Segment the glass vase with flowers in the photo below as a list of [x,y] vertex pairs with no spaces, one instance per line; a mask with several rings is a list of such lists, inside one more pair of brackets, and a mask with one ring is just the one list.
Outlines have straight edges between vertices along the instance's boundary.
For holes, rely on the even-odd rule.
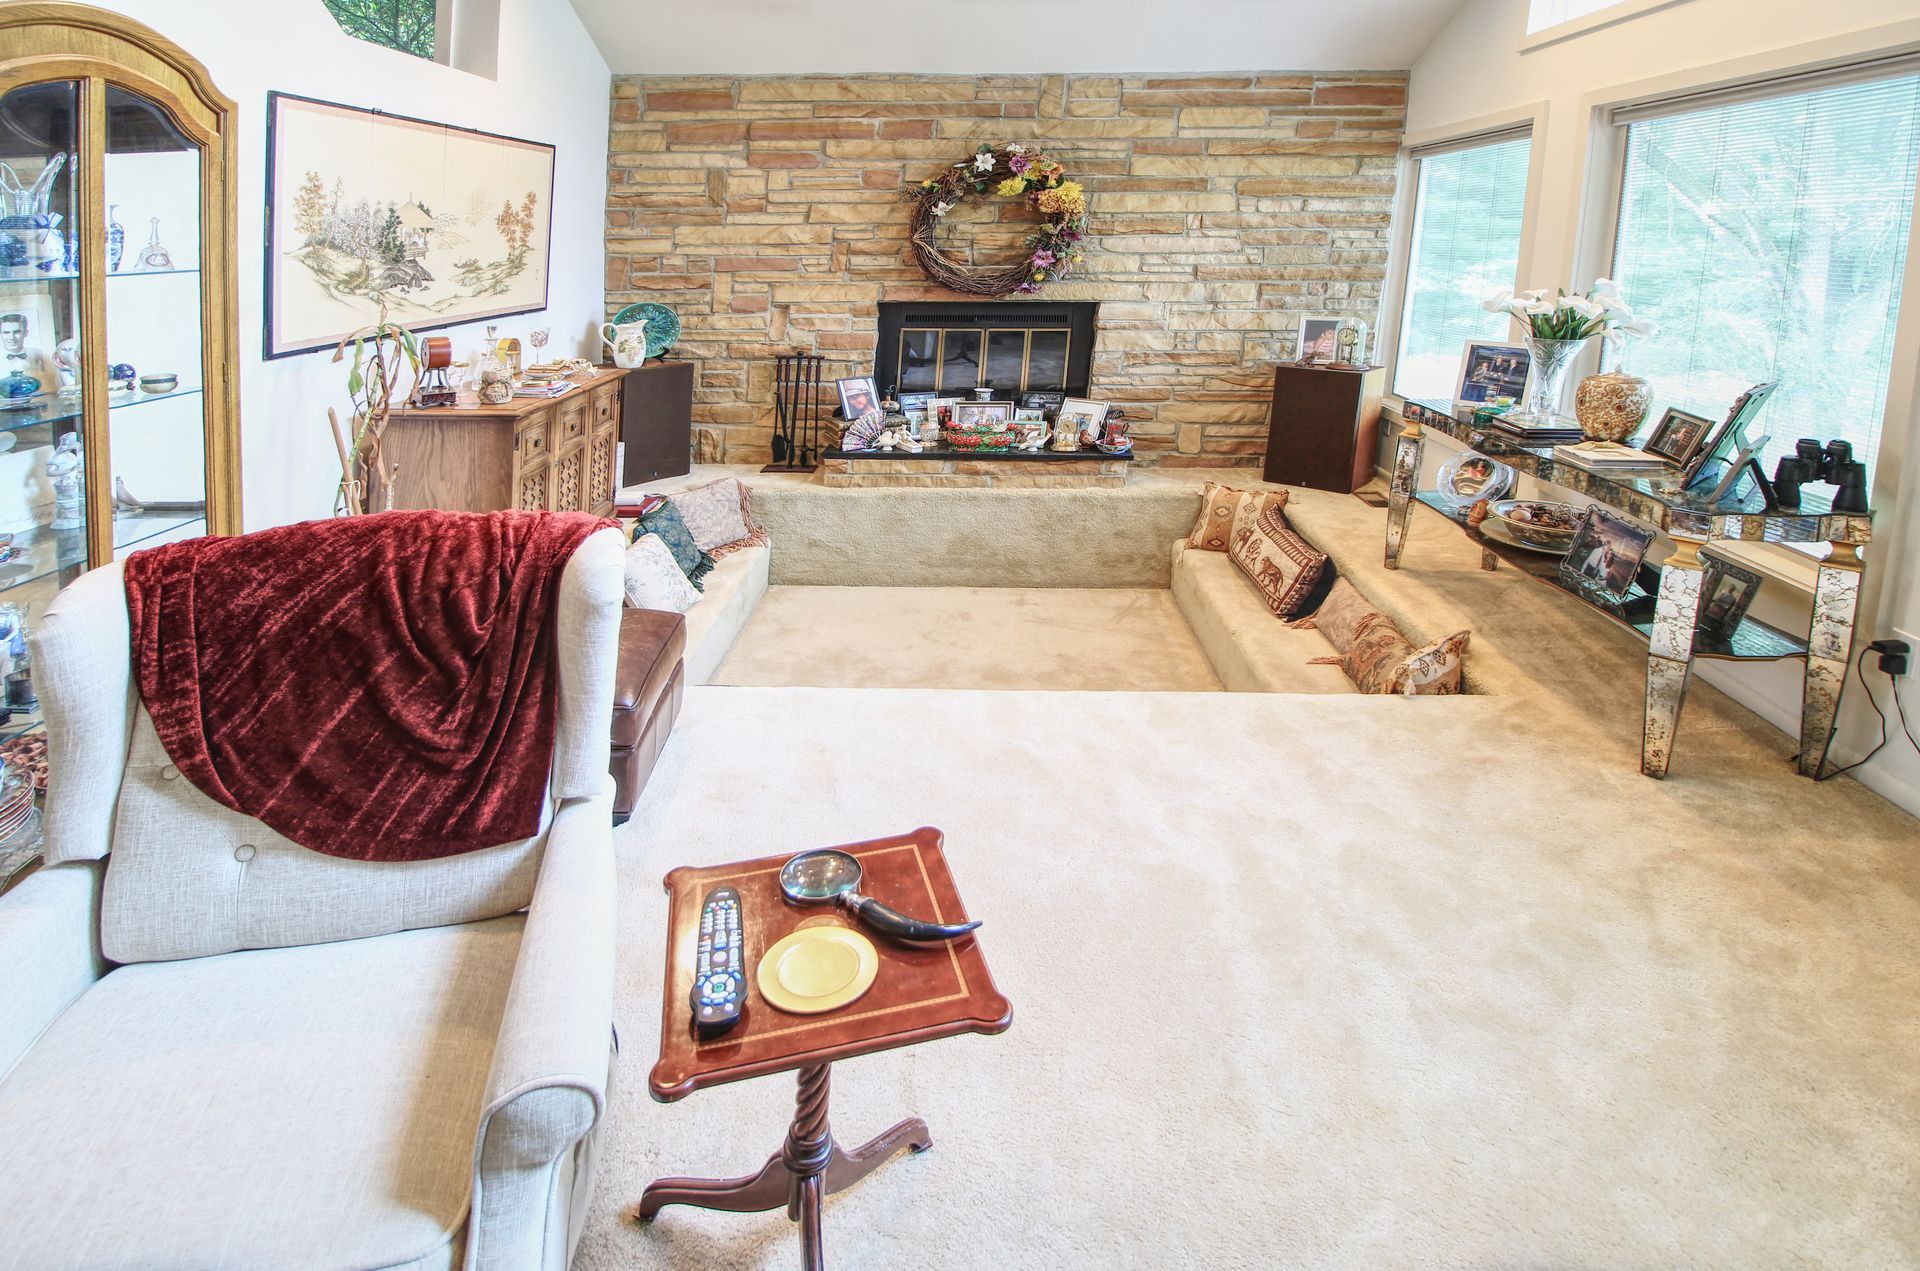
[[1630,336],[1651,336],[1658,330],[1650,320],[1636,317],[1613,281],[1599,278],[1588,294],[1570,294],[1563,288],[1551,294],[1543,289],[1516,293],[1501,291],[1482,303],[1489,312],[1506,313],[1520,322],[1532,362],[1532,381],[1526,400],[1512,418],[1536,426],[1572,426],[1576,421],[1560,411],[1567,374],[1587,343],[1596,336],[1604,336],[1614,348]]

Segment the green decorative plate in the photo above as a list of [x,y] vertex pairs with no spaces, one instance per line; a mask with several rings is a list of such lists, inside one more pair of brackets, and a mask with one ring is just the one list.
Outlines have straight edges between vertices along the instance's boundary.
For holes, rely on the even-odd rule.
[[646,322],[647,357],[658,357],[677,342],[681,331],[680,322],[672,308],[657,302],[642,302],[624,307],[613,318],[614,325],[640,320]]

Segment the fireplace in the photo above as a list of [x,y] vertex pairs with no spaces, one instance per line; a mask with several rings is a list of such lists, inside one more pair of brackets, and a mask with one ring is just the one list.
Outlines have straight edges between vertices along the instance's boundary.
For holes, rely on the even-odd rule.
[[1024,392],[1049,391],[1084,397],[1088,388],[1098,302],[973,302],[883,302],[879,305],[876,381],[883,390],[964,395],[980,387],[992,388],[997,398],[1014,401]]

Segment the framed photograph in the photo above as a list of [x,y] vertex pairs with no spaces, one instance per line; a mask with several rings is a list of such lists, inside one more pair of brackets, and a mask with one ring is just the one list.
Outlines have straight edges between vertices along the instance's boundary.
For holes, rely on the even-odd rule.
[[1747,430],[1778,386],[1776,381],[1754,385],[1736,399],[1725,418],[1683,467],[1686,483],[1690,488],[1706,473],[1709,466],[1718,463],[1735,463],[1737,457],[1744,453],[1749,458],[1762,447],[1765,439],[1755,440],[1748,437]]
[[1516,402],[1524,400],[1531,375],[1531,360],[1525,345],[1485,341],[1470,341],[1465,344],[1461,371],[1455,394],[1455,403],[1479,406],[1495,404],[1504,398]]
[[1617,605],[1628,600],[1645,554],[1657,536],[1656,532],[1594,505],[1589,508],[1560,567],[1564,583]]
[[345,334],[380,320],[381,313],[419,333],[458,324],[539,311],[547,307],[555,159],[552,145],[276,92],[268,95],[264,353],[268,359],[334,347]]
[[1012,422],[1015,407],[1012,401],[962,402],[954,407],[954,423],[959,428],[975,428],[994,424],[1006,425]]
[[1437,491],[1443,500],[1456,508],[1465,509],[1484,499],[1489,500],[1501,498],[1512,488],[1515,474],[1512,468],[1476,451],[1466,450],[1456,454],[1442,464],[1436,477]]
[[1019,402],[1021,407],[1049,413],[1057,409],[1066,398],[1063,391],[1029,391],[1021,395]]
[[1335,355],[1335,330],[1342,319],[1340,315],[1302,314],[1299,319],[1296,344],[1296,361],[1304,363],[1332,362]]
[[1020,407],[1015,410],[1013,417],[1015,422],[1031,422],[1042,423],[1046,422],[1046,413],[1044,409]]
[[923,415],[927,412],[931,404],[937,397],[936,393],[929,392],[901,393],[898,400],[902,413],[910,416],[916,413]]
[[1107,403],[1086,399],[1065,398],[1062,402],[1055,416],[1056,430],[1070,425],[1084,438],[1090,437],[1095,441],[1099,441],[1108,409]]
[[1716,557],[1708,556],[1704,560],[1700,607],[1696,622],[1697,635],[1714,644],[1727,644],[1749,609],[1762,584],[1762,575]]
[[857,419],[869,412],[879,409],[881,400],[871,376],[847,378],[836,380],[843,418],[849,421]]
[[1678,467],[1685,468],[1701,447],[1713,426],[1711,420],[1669,406],[1642,449]]

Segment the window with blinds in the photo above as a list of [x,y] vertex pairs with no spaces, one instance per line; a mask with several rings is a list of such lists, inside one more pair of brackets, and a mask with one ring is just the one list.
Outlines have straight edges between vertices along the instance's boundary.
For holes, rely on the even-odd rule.
[[1773,437],[1767,466],[1799,436],[1844,437],[1872,469],[1884,414],[1920,154],[1920,76],[1908,75],[1756,97],[1754,90],[1667,107],[1640,107],[1614,116],[1628,131],[1613,275],[1636,310],[1659,321],[1661,333],[1627,348],[1625,368],[1652,381],[1658,411],[1672,405],[1718,420],[1740,392],[1756,382],[1778,380],[1780,387],[1752,430]]
[[1416,154],[1416,188],[1407,276],[1393,375],[1393,390],[1406,398],[1446,401],[1453,398],[1465,345],[1469,340],[1505,340],[1511,335],[1509,318],[1483,310],[1482,301],[1499,290],[1514,289],[1525,209],[1532,138],[1524,132]]
[[1623,0],[1529,0],[1527,32],[1533,34],[1559,24],[1581,18],[1618,5]]

